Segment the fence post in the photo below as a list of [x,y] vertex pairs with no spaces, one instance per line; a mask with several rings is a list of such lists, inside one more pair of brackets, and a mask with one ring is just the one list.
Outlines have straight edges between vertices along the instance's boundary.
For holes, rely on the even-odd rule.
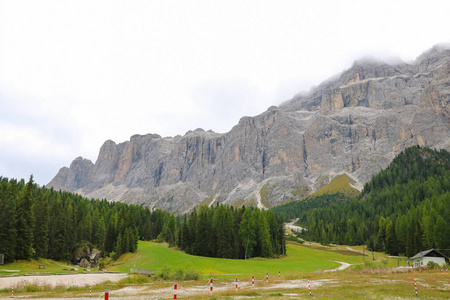
[[266,282],[268,285],[269,280],[269,276],[267,271],[266,276]]
[[213,279],[211,276],[210,281],[210,294],[212,297],[213,291]]
[[175,281],[174,288],[174,299],[177,299],[177,284]]
[[254,275],[252,275],[252,288],[254,288]]
[[416,278],[414,277],[415,292],[415,296],[418,296],[417,286],[416,282]]
[[107,288],[105,291],[105,295],[104,299],[107,300],[109,299],[109,291]]
[[311,292],[311,289],[309,279],[307,279],[308,281],[309,295],[309,296],[313,296]]

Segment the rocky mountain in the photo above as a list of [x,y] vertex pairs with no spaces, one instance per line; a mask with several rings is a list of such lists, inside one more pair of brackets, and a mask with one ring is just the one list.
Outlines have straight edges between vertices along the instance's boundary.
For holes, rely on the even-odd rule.
[[141,204],[180,213],[187,211],[199,204],[224,203],[238,205],[244,204],[268,207],[280,204],[291,198],[297,199],[313,192],[325,185],[337,175],[345,173],[352,179],[356,187],[360,187],[374,175],[389,164],[395,156],[406,147],[414,145],[450,149],[450,46],[435,46],[411,63],[390,64],[374,59],[364,59],[357,61],[346,71],[314,88],[307,94],[298,95],[276,107],[270,107],[266,112],[254,117],[244,117],[227,133],[221,134],[197,129],[180,136],[163,138],[157,134],[139,135],[132,136],[130,140],[119,144],[109,140],[102,146],[95,164],[83,158],[76,158],[69,168],[62,168],[48,186],[81,194],[85,196]]

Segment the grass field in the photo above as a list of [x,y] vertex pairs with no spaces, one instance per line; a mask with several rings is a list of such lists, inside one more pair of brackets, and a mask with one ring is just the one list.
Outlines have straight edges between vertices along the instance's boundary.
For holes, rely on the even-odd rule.
[[[305,278],[310,273],[322,270],[334,269],[340,266],[336,261],[352,264],[362,264],[366,261],[372,261],[372,254],[362,257],[363,247],[353,247],[354,252],[344,247],[326,247],[315,244],[310,245],[287,243],[287,256],[272,259],[254,258],[246,260],[220,259],[195,256],[189,255],[169,247],[165,244],[160,244],[149,242],[140,242],[136,254],[128,254],[117,261],[114,266],[109,267],[108,270],[113,271],[127,272],[131,269],[139,268],[153,270],[158,272],[164,268],[179,269],[186,269],[190,268],[200,273],[202,278],[208,278],[213,275],[222,278],[233,278],[237,275],[247,277],[255,276],[261,278],[268,272],[272,277],[280,272],[290,278]],[[385,254],[375,253],[376,264],[381,265],[381,261],[387,259],[387,266],[397,266],[397,260],[388,258]]]
[[[57,262],[52,260],[46,259],[33,259],[29,261],[24,260],[20,260],[1,266],[0,267],[0,276],[17,275],[28,275],[37,274],[35,275],[44,274],[50,274],[71,273],[75,274],[78,273],[82,273],[85,269],[79,267],[77,271],[73,270],[73,266],[63,262]],[[39,268],[39,265],[45,265],[45,268]]]
[[[450,299],[450,275],[435,270],[417,269],[396,270],[391,268],[397,266],[399,262],[397,258],[390,258],[381,253],[374,253],[375,261],[373,261],[371,252],[362,257],[364,246],[348,247],[344,246],[334,247],[326,247],[315,244],[306,244],[288,243],[287,248],[288,255],[282,258],[266,259],[256,258],[245,260],[237,260],[210,258],[191,256],[171,248],[166,245],[149,242],[140,242],[137,253],[124,255],[112,265],[106,268],[110,271],[128,272],[132,268],[140,268],[153,270],[157,273],[169,268],[175,272],[180,269],[192,269],[200,274],[199,280],[193,281],[177,280],[179,288],[178,299],[297,299],[310,298],[306,279],[309,279],[313,296],[320,299],[415,299],[414,278],[416,276],[419,296],[424,299]],[[107,282],[92,286],[93,298],[102,298],[102,293],[107,289],[111,292],[110,299],[173,299],[173,279],[163,280],[138,276],[132,276],[115,283]],[[88,286],[59,286],[54,288],[35,285],[17,286],[15,296],[22,298],[89,298]],[[67,265],[46,260],[22,262],[1,266],[3,270],[20,270],[20,273],[61,273]],[[334,272],[325,272],[341,265],[333,261],[345,262],[353,265],[346,270]],[[0,298],[8,299],[11,294],[10,287],[0,286]],[[214,295],[210,297],[208,280],[209,276],[214,278]],[[239,291],[235,290],[233,281],[235,277],[239,277]],[[46,269],[37,269],[37,263],[46,263]],[[250,281],[252,274],[257,280],[253,289]],[[269,284],[265,280],[265,273],[269,272]],[[279,281],[278,271],[282,273]]]

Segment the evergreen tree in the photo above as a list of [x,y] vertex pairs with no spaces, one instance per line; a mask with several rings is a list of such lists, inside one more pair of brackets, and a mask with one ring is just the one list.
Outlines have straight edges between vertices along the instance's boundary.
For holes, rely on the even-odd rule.
[[33,195],[34,187],[33,176],[30,176],[30,178],[26,185],[23,195],[19,199],[17,205],[17,232],[16,255],[16,259],[23,259],[30,260],[34,255],[35,251],[33,247],[34,242],[34,238],[33,234],[34,230],[34,224],[35,222],[33,212],[34,199]]
[[0,253],[2,253],[6,256],[4,258],[5,262],[11,262],[15,260],[16,254],[17,227],[16,224],[16,205],[15,196],[17,192],[16,189],[16,181],[12,181],[3,183],[6,185],[6,190],[0,198]]
[[48,226],[49,222],[49,213],[47,196],[41,191],[38,196],[34,207],[35,225],[34,235],[35,257],[46,258],[48,254],[49,234],[49,230]]
[[256,238],[255,221],[253,217],[253,213],[251,209],[247,207],[242,215],[242,220],[240,224],[239,233],[241,237],[242,245],[245,250],[245,258],[253,257],[253,252],[257,242]]
[[216,235],[216,242],[217,240],[216,248],[216,252],[215,256],[223,258],[235,258],[234,254],[233,243],[234,240],[233,233],[234,220],[231,208],[227,208],[223,205],[218,206],[215,210],[213,222],[213,228]]
[[271,242],[269,226],[265,216],[265,213],[263,211],[259,214],[258,227],[258,244],[260,244],[261,253],[260,254],[261,257],[272,257],[273,255],[272,242]]
[[68,247],[66,243],[66,223],[65,212],[60,198],[58,196],[53,206],[50,215],[49,246],[49,258],[56,260],[63,260],[67,259],[67,255],[69,251]]
[[396,236],[395,232],[395,228],[393,222],[389,218],[389,220],[386,225],[386,252],[389,254],[394,255],[398,255],[397,245],[398,245]]
[[197,219],[196,230],[195,241],[193,250],[193,254],[201,256],[213,256],[211,249],[212,249],[212,241],[210,229],[211,229],[211,224],[209,223],[208,212],[208,208],[204,206],[199,209]]

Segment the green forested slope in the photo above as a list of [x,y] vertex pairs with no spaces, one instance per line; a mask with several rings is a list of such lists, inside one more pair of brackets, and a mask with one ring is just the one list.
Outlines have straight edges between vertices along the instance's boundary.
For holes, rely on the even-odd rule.
[[366,243],[368,247],[377,250],[383,250],[390,254],[405,254],[410,257],[421,250],[432,248],[445,249],[450,248],[450,153],[444,150],[438,151],[426,148],[412,147],[407,149],[396,157],[388,168],[372,178],[365,186],[361,194],[356,199],[344,201],[340,205],[335,204],[342,198],[336,195],[331,195],[323,199],[310,199],[311,204],[296,204],[301,208],[294,217],[299,217],[299,224],[309,229],[303,233],[304,238],[324,243],[333,242],[352,245]]
[[284,236],[283,219],[277,218],[273,212],[247,207],[236,208],[225,205],[219,205],[210,207],[202,206],[193,210],[190,214],[185,216],[182,224],[180,224],[177,237],[178,244],[181,249],[190,254],[209,257],[230,258],[269,257],[278,256],[286,253],[286,249]]
[[10,262],[16,259],[47,258],[58,260],[70,260],[76,245],[82,242],[91,243],[105,255],[114,252],[114,258],[125,252],[132,252],[136,250],[138,238],[149,239],[156,238],[171,214],[158,210],[152,212],[147,208],[102,200],[89,200],[78,195],[66,192],[58,192],[51,189],[41,188],[34,184],[32,176],[26,184],[23,180],[7,179],[0,176],[0,253],[4,253],[6,262]]

